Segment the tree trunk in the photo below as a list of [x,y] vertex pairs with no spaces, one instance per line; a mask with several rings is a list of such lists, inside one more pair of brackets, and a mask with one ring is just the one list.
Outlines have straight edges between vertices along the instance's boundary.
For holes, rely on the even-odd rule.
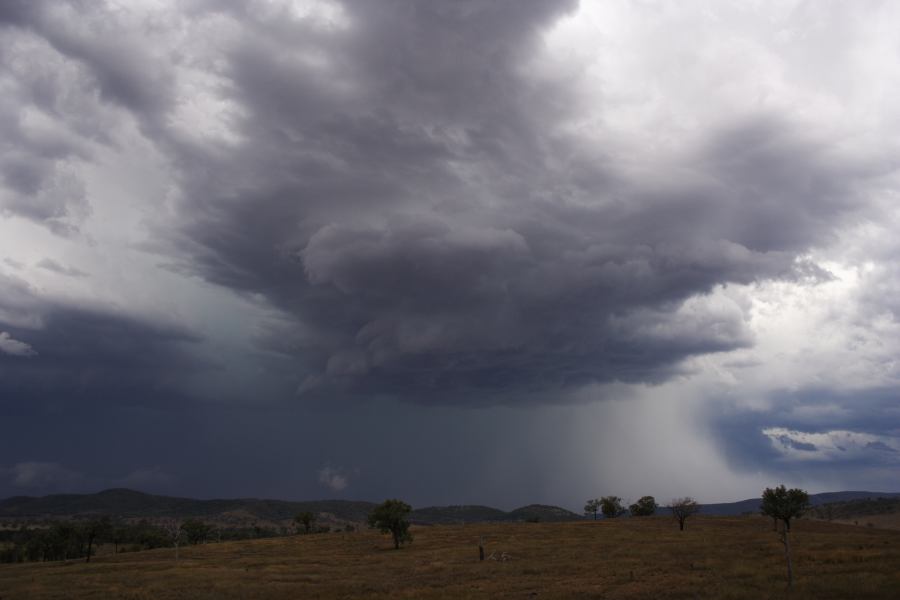
[[393,537],[395,550],[399,550],[400,546],[400,538],[399,533],[395,532],[393,532]]
[[788,587],[791,588],[793,580],[792,565],[790,550],[789,534],[789,530],[786,529],[783,533],[782,540],[785,550],[785,554],[787,569]]
[[680,531],[683,531],[684,529],[684,523],[685,519],[679,519],[679,523]]
[[91,556],[92,546],[94,538],[95,537],[91,534],[88,538],[87,551],[86,562],[90,563]]

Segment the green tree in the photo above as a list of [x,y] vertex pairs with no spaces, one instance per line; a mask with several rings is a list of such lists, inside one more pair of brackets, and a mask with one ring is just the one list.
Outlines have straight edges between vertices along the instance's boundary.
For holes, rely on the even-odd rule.
[[629,506],[629,511],[632,516],[638,517],[643,516],[651,516],[657,511],[658,506],[653,496],[643,496],[635,503]]
[[315,521],[315,516],[312,512],[308,511],[304,511],[296,515],[294,519],[298,526],[302,525],[306,534],[309,534],[313,525]]
[[762,495],[761,513],[783,523],[786,531],[790,532],[790,523],[792,519],[800,517],[810,506],[808,493],[800,489],[787,489],[783,484],[773,489],[767,487]]
[[600,505],[601,511],[605,518],[614,518],[623,514],[625,510],[621,502],[621,498],[617,496],[605,496],[600,499]]
[[197,519],[188,519],[181,524],[180,528],[189,544],[194,545],[204,543],[212,533],[213,527],[201,520]]
[[784,548],[787,571],[788,587],[792,587],[793,579],[792,563],[790,547],[790,519],[799,518],[810,506],[808,492],[797,488],[787,489],[783,484],[775,488],[766,488],[762,494],[761,513],[766,516],[771,517],[776,525],[779,520],[785,525],[780,535]]
[[368,517],[368,526],[379,529],[383,533],[390,533],[393,538],[395,549],[399,549],[401,544],[405,542],[412,542],[412,536],[409,530],[410,523],[405,519],[412,509],[410,505],[398,499],[388,499],[371,511]]
[[689,517],[699,512],[700,508],[699,504],[690,496],[671,500],[669,507],[673,514],[674,518],[678,521],[680,531],[683,531],[685,522]]
[[585,514],[592,514],[595,521],[597,518],[597,516],[600,509],[600,499],[590,499],[586,501],[584,508]]

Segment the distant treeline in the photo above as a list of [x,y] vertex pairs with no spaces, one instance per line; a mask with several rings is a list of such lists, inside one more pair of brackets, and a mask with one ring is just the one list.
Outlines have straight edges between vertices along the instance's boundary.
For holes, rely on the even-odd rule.
[[198,544],[208,542],[275,537],[288,533],[263,527],[237,528],[217,528],[199,519],[191,519],[166,527],[144,520],[137,522],[114,521],[105,518],[99,519],[49,521],[41,523],[22,524],[17,528],[0,529],[0,563],[86,559],[92,554],[96,554],[96,546],[103,544],[112,544],[114,552],[135,551],[166,547],[172,547],[177,544]]
[[865,516],[885,514],[900,513],[900,498],[891,498],[879,497],[829,503],[811,509],[810,514],[815,518],[827,520],[847,520]]

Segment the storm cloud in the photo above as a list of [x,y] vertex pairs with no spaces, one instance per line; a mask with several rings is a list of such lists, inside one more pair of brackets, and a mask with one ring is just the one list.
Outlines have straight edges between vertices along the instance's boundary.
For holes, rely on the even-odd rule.
[[[889,408],[900,378],[888,341],[897,326],[896,207],[900,89],[897,42],[877,26],[900,18],[888,2],[857,8],[794,3],[665,5],[538,0],[415,2],[396,0],[196,2],[129,6],[76,2],[6,2],[0,10],[0,194],[5,260],[0,275],[0,410],[23,417],[49,410],[151,410],[165,421],[182,411],[234,434],[253,410],[263,437],[265,411],[302,413],[340,427],[340,411],[406,406],[436,433],[427,411],[487,411],[492,424],[509,410],[530,411],[533,420],[558,410],[593,411],[597,401],[693,390],[703,399],[691,409],[737,473],[763,468],[793,475],[797,464],[891,463],[898,420],[871,417]],[[338,450],[304,458],[306,489],[370,489],[377,470]],[[144,455],[108,470],[107,480],[175,484],[174,465]],[[53,454],[15,457],[24,464],[58,464]],[[631,404],[651,421],[650,400]],[[460,432],[472,427],[466,416],[454,416]],[[803,344],[824,331],[816,350]],[[526,418],[514,439],[535,424]]]

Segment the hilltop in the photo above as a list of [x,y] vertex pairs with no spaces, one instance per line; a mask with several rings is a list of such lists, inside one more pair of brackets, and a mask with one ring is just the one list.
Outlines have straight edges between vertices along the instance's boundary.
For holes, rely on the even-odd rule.
[[[175,517],[180,518],[201,518],[232,523],[244,521],[248,524],[257,521],[272,523],[291,521],[296,514],[307,511],[326,517],[324,521],[363,522],[376,504],[371,502],[343,500],[292,501],[250,498],[202,500],[149,494],[129,489],[117,488],[90,494],[59,494],[40,497],[18,496],[0,500],[0,519],[27,519],[80,517],[92,515],[103,515],[126,519]],[[414,510],[410,516],[412,523],[421,524],[520,521],[562,521],[583,519],[580,515],[556,506],[531,505],[508,512],[487,506],[465,506],[427,507]]]

